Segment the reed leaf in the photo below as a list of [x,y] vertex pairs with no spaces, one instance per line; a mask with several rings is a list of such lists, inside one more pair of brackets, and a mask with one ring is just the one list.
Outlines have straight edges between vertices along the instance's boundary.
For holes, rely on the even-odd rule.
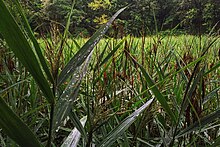
[[105,58],[106,59],[102,59],[104,60],[100,63],[100,67],[101,66],[107,62],[116,52],[121,46],[124,42],[126,39],[127,38],[125,38],[121,40],[114,48]]
[[176,135],[176,138],[178,138],[188,134],[194,131],[198,131],[202,128],[203,128],[210,123],[214,121],[220,117],[220,110],[216,110],[216,111],[208,115],[196,122],[180,132]]
[[19,145],[23,147],[40,147],[42,146],[34,134],[24,122],[15,114],[5,102],[1,97],[0,100],[0,128],[2,128],[3,132],[9,136],[12,139]]
[[89,62],[91,58],[92,52],[91,53],[88,57],[83,65],[79,67],[78,68],[73,75],[73,76],[69,83],[61,95],[55,107],[54,118],[53,125],[54,123],[53,132],[56,131],[54,130],[58,131],[59,127],[61,124],[61,123],[66,117],[69,113],[72,107],[74,101],[78,95],[78,94],[80,87],[81,82],[83,77],[85,76]]
[[37,56],[34,52],[32,48],[24,34],[12,16],[2,0],[0,0],[0,21],[1,19],[0,26],[0,32],[4,38],[10,48],[14,53],[19,60],[28,70],[36,81],[42,91],[47,99],[49,103],[54,103],[54,96],[51,90],[48,82],[45,77],[43,73]]
[[153,80],[148,73],[144,68],[142,65],[141,65],[128,53],[129,56],[134,63],[134,66],[137,65],[141,71],[147,83],[151,93],[160,103],[161,105],[167,113],[171,118],[174,123],[176,123],[176,117],[172,110],[171,110],[169,105],[168,105],[167,101],[161,93],[155,84]]
[[153,101],[154,100],[153,98],[149,100],[143,105],[139,108],[126,118],[124,119],[122,123],[121,123],[115,128],[105,137],[103,138],[106,138],[102,141],[101,142],[98,146],[99,147],[107,147],[112,145],[118,138],[119,137],[123,134],[126,129],[128,129],[128,128],[137,118]]
[[[61,146],[62,147],[77,147],[77,145],[80,139],[81,133],[76,129],[78,128],[74,128],[71,132],[67,138]],[[84,127],[87,120],[87,116],[84,116],[80,121],[82,126]]]
[[33,49],[36,53],[39,59],[40,64],[42,67],[42,68],[46,74],[48,79],[49,79],[51,83],[53,83],[53,79],[50,71],[48,67],[45,59],[43,55],[39,44],[36,38],[35,37],[30,25],[29,24],[27,19],[24,13],[21,5],[18,0],[16,0],[15,4],[17,5],[19,13],[21,14],[21,17],[23,21],[23,23],[25,27],[28,34],[28,35],[33,43]]
[[58,85],[59,85],[66,81],[66,79],[72,75],[76,69],[78,67],[83,64],[83,63],[91,52],[92,52],[95,45],[97,45],[97,44],[106,32],[110,26],[111,24],[115,19],[126,7],[125,7],[116,12],[110,19],[110,20],[99,29],[96,32],[83,46],[75,55],[67,64],[61,72],[58,79]]
[[73,123],[74,125],[77,129],[82,135],[85,139],[86,141],[87,139],[87,135],[83,125],[82,125],[81,121],[77,115],[76,112],[73,112],[69,114],[70,119]]
[[95,46],[107,30],[113,21],[125,8],[124,8],[122,9],[121,9],[110,19],[108,23],[100,28],[75,55],[64,68],[61,73],[58,80],[58,84],[60,84],[66,80],[69,76],[73,76],[72,77],[69,83],[61,95],[55,107],[54,124],[53,131],[57,130],[61,123],[65,118],[70,111],[72,107],[73,102],[78,95],[78,93],[80,86],[82,78],[86,75],[87,67],[90,61],[93,51],[94,46]]

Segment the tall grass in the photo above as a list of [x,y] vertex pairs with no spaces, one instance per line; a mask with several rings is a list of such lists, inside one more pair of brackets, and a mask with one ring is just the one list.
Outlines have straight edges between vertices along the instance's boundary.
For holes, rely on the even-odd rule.
[[[1,76],[0,85],[1,89],[0,94],[0,134],[1,146],[54,146],[128,146],[219,146],[219,91],[220,87],[219,36],[214,34],[200,36],[182,35],[178,36],[158,34],[153,36],[138,38],[129,35],[121,39],[107,38],[101,39],[106,29],[115,18],[123,9],[119,10],[110,20],[107,24],[100,28],[90,39],[78,38],[71,38],[67,31],[71,16],[70,12],[64,35],[51,28],[51,38],[42,37],[39,41],[35,39],[18,2],[17,5],[27,30],[20,29],[16,22],[4,5],[0,0],[0,17],[6,21],[0,23],[0,32],[4,38],[0,43],[1,66],[0,70]],[[9,28],[13,28],[17,31],[12,30]]]

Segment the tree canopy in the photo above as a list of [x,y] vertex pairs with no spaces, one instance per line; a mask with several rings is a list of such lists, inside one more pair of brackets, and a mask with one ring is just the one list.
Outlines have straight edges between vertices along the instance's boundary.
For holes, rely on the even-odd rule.
[[29,1],[25,0],[21,0],[24,6],[26,6],[26,12],[32,27],[36,29],[36,31],[45,33],[51,25],[51,23],[56,24],[60,31],[64,30],[66,19],[71,8],[72,2],[75,2],[74,11],[71,22],[70,32],[76,35],[81,34],[85,36],[89,36],[94,33],[97,27],[106,22],[112,14],[122,7],[128,6],[128,9],[116,20],[112,28],[123,34],[120,35],[131,34],[138,36],[144,33],[152,34],[158,31],[164,31],[176,28],[180,32],[193,34],[208,33],[216,24],[216,29],[219,29],[220,11],[220,0],[88,0],[39,0]]

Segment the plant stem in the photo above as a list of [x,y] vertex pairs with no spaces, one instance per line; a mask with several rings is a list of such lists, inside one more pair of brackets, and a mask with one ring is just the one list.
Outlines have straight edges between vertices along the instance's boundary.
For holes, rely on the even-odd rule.
[[54,109],[54,103],[51,104],[50,118],[49,126],[49,130],[48,134],[49,134],[48,138],[47,147],[51,147],[51,143],[53,138],[52,133],[53,123]]

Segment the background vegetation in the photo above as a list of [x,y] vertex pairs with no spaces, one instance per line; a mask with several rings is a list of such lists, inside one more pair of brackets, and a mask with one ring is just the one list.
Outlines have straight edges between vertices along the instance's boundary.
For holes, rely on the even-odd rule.
[[102,147],[107,146],[120,146],[124,147],[135,146],[216,146],[220,145],[220,134],[219,129],[220,103],[219,99],[220,93],[220,69],[219,13],[220,9],[218,0],[120,0],[94,0],[90,1],[82,0],[51,0],[38,1],[18,0],[12,1],[0,0],[0,41],[0,146],[32,146],[60,146],[64,147],[77,146],[87,147],[94,146]]
[[[158,31],[164,31],[172,29],[176,26],[180,34],[181,33],[200,34],[209,32],[212,28],[220,19],[220,5],[219,0],[88,0],[76,0],[76,2],[71,20],[70,28],[70,32],[76,36],[80,34],[86,37],[91,36],[100,25],[104,23],[119,9],[128,5],[130,6],[126,11],[120,15],[118,20],[114,23],[114,27],[122,36],[126,34],[132,34],[136,36],[142,36],[142,34],[148,35],[155,34],[158,29]],[[65,23],[65,19],[71,8],[71,0],[35,0],[33,1],[21,0],[25,9],[27,17],[33,29],[39,33],[45,33],[45,30],[49,30],[51,22],[56,22],[60,31],[64,30]],[[218,29],[220,25],[218,22]],[[157,25],[157,30],[155,28]],[[7,2],[10,3],[10,0]],[[12,1],[11,5],[13,5]]]

